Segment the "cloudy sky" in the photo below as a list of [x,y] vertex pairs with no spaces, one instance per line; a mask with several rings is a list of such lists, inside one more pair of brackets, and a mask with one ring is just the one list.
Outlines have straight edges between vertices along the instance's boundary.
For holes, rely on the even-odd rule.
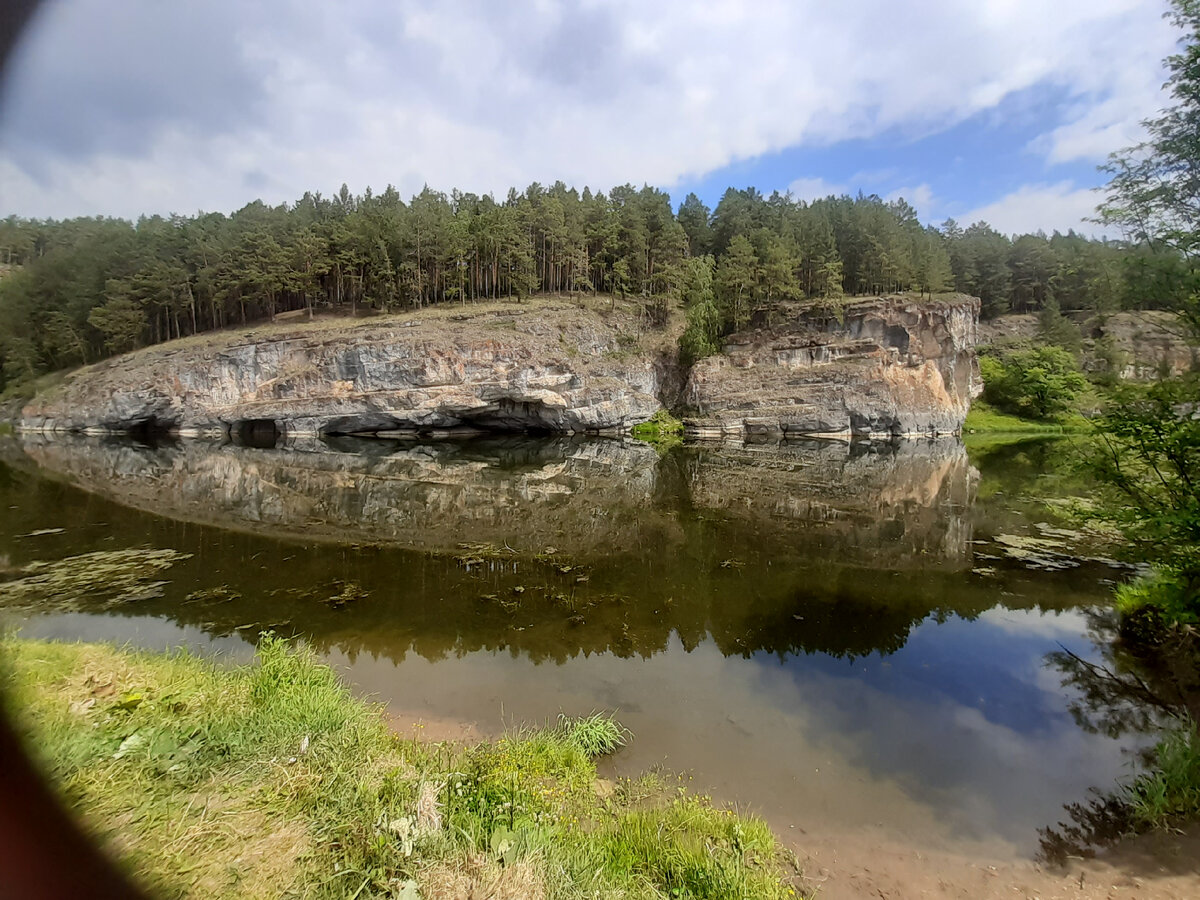
[[692,190],[712,205],[727,186],[792,191],[798,198],[860,190],[909,199],[926,222],[986,220],[1003,232],[1079,228],[1097,202],[1098,162],[1141,137],[1139,122],[1162,107],[1162,58],[1174,49],[1175,33],[1162,18],[1166,0],[653,0],[46,0],[8,66],[0,99],[0,215],[52,217],[235,210],[256,197],[276,204],[316,191],[396,185],[406,197],[423,186],[497,194],[535,181],[597,187],[646,182],[669,190],[676,203]]

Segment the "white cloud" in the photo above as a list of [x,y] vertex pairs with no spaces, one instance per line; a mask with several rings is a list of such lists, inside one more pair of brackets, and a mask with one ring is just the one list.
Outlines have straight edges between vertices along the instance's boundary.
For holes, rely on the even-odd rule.
[[1098,225],[1084,221],[1095,215],[1095,208],[1102,198],[1095,190],[1077,187],[1070,180],[1053,184],[1028,184],[998,200],[955,217],[963,225],[984,221],[1000,232],[1009,235],[1043,230],[1049,233],[1056,230],[1064,233],[1071,229],[1086,234],[1101,236],[1105,231]]
[[794,180],[788,187],[788,191],[796,200],[810,201],[824,198],[832,195],[837,196],[849,193],[850,189],[847,185],[830,182],[820,177],[804,177]]
[[[480,0],[375,0],[349,5],[303,0],[220,2],[206,8],[203,52],[232,75],[198,79],[162,57],[181,27],[159,0],[123,0],[123,25],[113,22],[110,0],[62,0],[50,4],[10,72],[9,97],[31,101],[7,103],[0,160],[0,213],[40,215],[229,209],[260,193],[267,202],[291,201],[308,189],[397,185],[407,195],[428,184],[482,192],[555,179],[602,188],[627,181],[671,185],[731,163],[796,146],[826,144],[899,130],[900,135],[934,133],[1032,86],[1055,86],[1074,99],[1042,146],[1053,160],[1099,156],[1127,142],[1174,35],[1160,19],[1162,0],[977,0],[935,0],[906,4],[885,0],[739,2],[541,0],[496,4]],[[71,128],[83,99],[113,123],[107,130]],[[154,84],[149,111],[136,110],[138,85]],[[86,84],[112,85],[108,95]]]

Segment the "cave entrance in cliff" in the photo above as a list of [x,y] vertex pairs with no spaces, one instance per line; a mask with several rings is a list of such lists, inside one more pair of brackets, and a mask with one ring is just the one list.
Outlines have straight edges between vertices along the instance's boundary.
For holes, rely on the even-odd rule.
[[172,421],[159,419],[155,417],[150,418],[137,422],[128,427],[127,432],[128,436],[137,442],[155,446],[164,441],[174,437],[172,433],[176,423]]
[[230,428],[230,435],[234,442],[243,446],[262,449],[271,449],[276,446],[281,433],[277,423],[271,419],[245,419],[233,423]]

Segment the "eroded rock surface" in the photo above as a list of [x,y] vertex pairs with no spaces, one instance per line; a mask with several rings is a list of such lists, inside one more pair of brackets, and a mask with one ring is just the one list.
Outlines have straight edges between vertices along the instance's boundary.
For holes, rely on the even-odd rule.
[[233,335],[214,334],[151,348],[79,370],[53,391],[36,397],[22,410],[21,427],[26,430],[131,432],[139,430],[234,434],[261,430],[290,434],[339,434],[436,429],[585,432],[625,429],[652,416],[660,408],[657,357],[639,345],[637,323],[622,314],[610,315],[577,306],[544,306],[528,310],[512,307],[450,315],[445,310],[404,321],[397,318],[349,323],[273,326]]
[[700,436],[772,433],[790,435],[875,435],[902,436],[952,434],[960,430],[971,400],[983,390],[975,354],[980,302],[964,296],[947,302],[921,302],[900,296],[850,303],[840,320],[800,304],[784,305],[772,315],[773,324],[730,336],[722,354],[699,361],[693,369],[684,392],[684,403],[699,413],[688,422],[691,432]]
[[426,310],[416,316],[266,325],[247,331],[206,334],[118,357],[67,375],[62,383],[34,397],[21,411],[19,426],[26,431],[214,433],[254,442],[258,436],[340,434],[447,431],[619,432],[648,419],[664,405],[699,410],[692,431],[707,434],[929,435],[957,432],[980,385],[974,353],[979,301],[924,302],[896,297],[853,302],[840,318],[820,314],[802,304],[782,304],[772,314],[774,325],[730,336],[722,355],[699,361],[686,380],[676,363],[673,330],[650,331],[630,308],[608,309],[580,300]]
[[[1117,312],[1102,317],[1074,311],[1069,317],[1079,328],[1082,345],[1081,365],[1087,372],[1113,374],[1125,380],[1150,381],[1164,376],[1177,377],[1200,367],[1200,351],[1187,341],[1188,330],[1175,313],[1163,310],[1142,310],[1134,312]],[[1039,316],[1033,313],[1005,315],[979,323],[979,345],[1001,348],[1039,340],[1041,330]]]

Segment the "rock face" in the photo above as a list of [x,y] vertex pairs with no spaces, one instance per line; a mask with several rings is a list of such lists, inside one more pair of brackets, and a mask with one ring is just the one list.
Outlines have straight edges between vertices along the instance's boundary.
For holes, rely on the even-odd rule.
[[960,430],[971,400],[983,390],[975,352],[980,302],[964,296],[948,302],[920,302],[900,296],[855,302],[846,307],[841,320],[795,304],[782,307],[773,316],[776,324],[732,335],[726,342],[723,354],[701,360],[694,366],[684,392],[684,403],[699,414],[684,423],[698,436],[776,433],[791,435],[904,436],[949,434]]
[[676,364],[671,331],[647,331],[628,310],[607,310],[559,301],[473,308],[428,310],[410,319],[327,320],[204,335],[143,350],[72,373],[59,386],[32,399],[21,412],[20,426],[24,431],[155,432],[228,435],[249,442],[273,442],[278,436],[455,431],[617,432],[648,419],[664,405],[694,408],[704,417],[690,423],[697,434],[931,435],[957,432],[980,385],[974,352],[979,302],[966,297],[947,303],[923,303],[900,297],[855,302],[837,319],[793,303],[775,310],[776,325],[731,336],[722,355],[699,361],[685,382]]
[[[1150,381],[1166,375],[1176,377],[1200,368],[1200,351],[1185,339],[1187,329],[1174,313],[1162,310],[1144,310],[1135,312],[1120,312],[1101,317],[1074,312],[1068,317],[1079,327],[1082,345],[1081,364],[1087,372],[1113,374],[1125,380]],[[1003,347],[1038,339],[1040,328],[1039,316],[1035,314],[1009,314],[979,323],[979,342],[981,346]]]
[[635,321],[576,307],[542,306],[531,312],[516,306],[455,316],[444,310],[404,322],[395,319],[271,326],[235,336],[216,334],[152,348],[80,370],[53,392],[35,397],[22,411],[22,430],[128,432],[137,430],[239,434],[335,434],[437,429],[590,432],[623,429],[649,418],[660,408],[655,353],[639,346]]

